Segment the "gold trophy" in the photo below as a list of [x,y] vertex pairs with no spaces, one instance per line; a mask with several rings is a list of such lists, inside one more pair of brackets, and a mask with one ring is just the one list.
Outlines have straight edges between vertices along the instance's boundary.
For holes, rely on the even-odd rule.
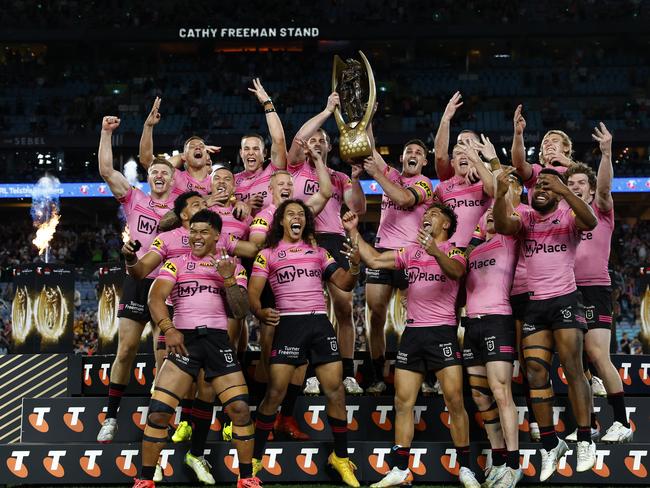
[[[372,154],[371,143],[366,131],[372,119],[376,100],[376,87],[372,69],[364,53],[359,51],[363,64],[357,60],[351,58],[344,62],[337,54],[334,58],[332,81],[332,91],[338,92],[340,97],[340,107],[336,107],[334,113],[336,123],[340,133],[339,144],[341,160],[351,163],[361,160]],[[345,115],[349,122],[346,123],[341,112]]]

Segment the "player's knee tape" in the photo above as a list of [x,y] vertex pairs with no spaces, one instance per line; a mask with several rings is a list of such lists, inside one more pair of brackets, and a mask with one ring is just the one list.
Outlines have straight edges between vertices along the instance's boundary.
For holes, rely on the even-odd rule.
[[147,419],[147,423],[144,431],[143,440],[148,442],[155,443],[166,443],[168,435],[167,426],[162,426],[157,424],[153,422],[149,419]]
[[241,385],[236,385],[229,387],[222,391],[217,394],[220,402],[224,408],[229,404],[235,401],[243,401],[248,405],[248,389],[246,383]]
[[149,413],[157,413],[157,412],[173,414],[180,401],[179,396],[172,392],[161,387],[155,386],[154,391],[152,395],[149,409]]
[[492,393],[489,387],[489,384],[486,376],[479,375],[473,374],[468,374],[468,381],[471,389],[475,390],[483,394],[483,395],[492,396]]
[[498,407],[496,403],[497,402],[493,402],[488,409],[480,412],[480,414],[484,424],[496,424],[500,422]]
[[254,439],[255,428],[253,423],[254,422],[250,421],[246,424],[241,426],[233,424],[232,429],[232,436],[233,440],[248,441]]
[[541,403],[552,402],[554,398],[554,394],[550,378],[550,373],[553,350],[543,346],[526,346],[523,350],[524,359],[529,367],[534,363],[543,367],[546,370],[544,383],[539,386],[530,385],[530,396],[532,403]]

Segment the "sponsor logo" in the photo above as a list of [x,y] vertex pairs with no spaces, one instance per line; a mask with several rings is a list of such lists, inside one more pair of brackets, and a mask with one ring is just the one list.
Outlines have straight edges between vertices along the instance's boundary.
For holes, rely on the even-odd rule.
[[191,271],[195,269],[196,267],[196,263],[192,262],[188,262],[186,268],[187,270]]
[[638,372],[641,380],[645,385],[650,385],[650,375],[648,374],[648,370],[650,367],[650,363],[641,363],[641,370],[640,368]]
[[138,449],[125,449],[120,451],[120,456],[117,457],[115,461],[116,465],[121,472],[126,476],[132,478],[136,476],[137,472],[137,468],[133,461],[134,457],[138,455],[139,451]]
[[571,477],[573,474],[573,470],[567,460],[569,456],[573,455],[573,450],[569,449],[565,454],[558,462],[557,472],[565,477]]
[[304,413],[304,418],[308,426],[315,430],[319,431],[323,430],[325,426],[323,421],[320,417],[320,413],[325,411],[326,408],[325,405],[309,405],[307,412]]
[[33,413],[29,414],[28,419],[31,426],[36,430],[42,433],[45,433],[49,431],[49,425],[45,419],[45,414],[51,411],[51,407],[33,407]]
[[134,373],[134,377],[138,384],[143,385],[146,383],[146,378],[144,374],[144,368],[146,367],[146,363],[144,362],[138,362],[135,366],[133,373]]
[[65,474],[64,468],[61,463],[61,459],[66,455],[67,451],[63,450],[49,450],[47,456],[43,460],[43,465],[48,473],[57,478],[62,478]]
[[359,426],[357,421],[354,417],[354,413],[360,410],[359,405],[346,405],[347,421],[347,426],[349,430],[353,431],[357,431]]
[[525,476],[532,477],[536,476],[536,471],[534,465],[530,461],[531,456],[536,453],[536,449],[520,449],[520,466]]
[[84,407],[69,407],[63,417],[64,422],[67,427],[71,430],[78,433],[84,431],[84,426],[83,422],[79,418],[79,414],[85,412],[86,408]]
[[304,186],[303,191],[305,195],[313,195],[319,191],[319,185],[318,181],[310,180],[312,179],[307,179],[305,182]]
[[138,406],[135,413],[134,411],[131,416],[133,422],[135,426],[144,431],[145,426],[148,413],[148,405],[146,406]]
[[454,256],[459,255],[463,255],[463,253],[460,249],[456,248],[452,248],[447,254],[448,257],[451,258]]
[[[414,428],[417,430],[422,432],[426,430],[427,425],[422,415],[429,408],[426,406],[415,405],[413,408],[414,418]],[[413,450],[410,451],[413,452]]]
[[436,273],[427,273],[426,271],[422,271],[417,267],[408,267],[408,274],[409,284],[413,284],[419,281],[430,282],[446,282],[447,278],[444,274]]
[[163,472],[164,476],[169,477],[173,476],[174,472],[173,467],[170,461],[170,457],[174,456],[175,450],[173,449],[163,449],[160,454],[160,465]]
[[568,382],[561,366],[559,368],[558,366],[557,372],[558,376],[562,382],[563,383],[568,386]]
[[383,475],[387,473],[390,469],[385,459],[386,455],[390,455],[391,449],[389,448],[373,448],[373,454],[370,455],[368,459],[370,466],[378,473]]
[[621,378],[623,383],[628,386],[631,385],[632,381],[631,375],[629,373],[629,368],[630,368],[632,364],[630,363],[624,362],[626,363],[621,363],[621,368],[619,368],[619,374]]
[[160,250],[161,249],[163,245],[163,241],[158,237],[156,238],[155,238],[151,245],[153,247]]
[[170,261],[166,261],[162,268],[163,269],[169,272],[173,275],[176,276],[177,271],[177,267]]
[[392,423],[388,416],[388,412],[393,412],[393,405],[375,405],[375,411],[371,412],[371,417],[375,425],[379,428],[385,431],[389,431],[392,430]]
[[178,298],[192,297],[197,294],[207,293],[216,295],[220,294],[220,288],[216,286],[210,285],[203,285],[198,283],[198,281],[189,281],[185,282],[179,282],[176,287],[177,291]]
[[625,407],[627,419],[633,432],[636,431],[636,426],[632,419],[631,418],[631,414],[636,412],[636,407]]
[[526,239],[524,242],[524,251],[525,257],[530,257],[536,254],[541,253],[545,253],[550,254],[562,252],[567,252],[568,248],[567,244],[555,244],[539,243],[533,239]]
[[465,208],[473,207],[477,207],[484,206],[487,200],[470,200],[468,199],[458,200],[454,198],[444,199],[445,204],[453,209],[467,207]]
[[146,234],[153,234],[157,232],[158,227],[158,223],[155,219],[142,215],[138,216],[137,228],[138,232]]
[[97,458],[103,454],[103,450],[85,450],[84,455],[79,459],[80,466],[85,473],[92,477],[96,478],[101,475],[101,468],[97,462]]
[[183,246],[189,246],[189,236],[185,235],[183,236],[181,236],[181,242]]
[[282,467],[278,459],[279,455],[283,453],[283,448],[266,448],[265,453],[262,460],[262,464],[265,470],[270,474],[274,476],[278,476],[282,474]]
[[489,266],[493,266],[496,265],[496,261],[495,257],[490,259],[473,261],[471,261],[469,266],[470,270],[475,269],[481,269]]
[[487,350],[491,352],[494,351],[495,344],[493,339],[490,339],[486,341],[486,344]]
[[606,478],[610,477],[610,472],[609,467],[605,464],[604,459],[606,456],[610,455],[610,450],[604,450],[596,449],[596,461],[592,471],[601,477]]
[[624,463],[628,470],[634,475],[640,478],[646,478],[648,475],[647,469],[642,462],[642,459],[648,455],[648,450],[629,450],[629,456],[625,457]]
[[221,406],[213,406],[212,420],[211,421],[210,429],[216,432],[220,432],[222,429],[221,423],[217,416],[218,412],[221,412],[222,408]]
[[320,279],[322,275],[322,271],[319,269],[313,269],[297,268],[294,266],[291,265],[278,269],[276,273],[277,279],[279,284],[283,284],[287,283],[292,282],[296,279],[306,277],[315,277]]
[[431,199],[433,195],[433,192],[431,188],[430,184],[424,181],[418,181],[413,185],[421,188],[425,191],[426,197],[427,199]]
[[11,456],[7,459],[6,463],[9,470],[14,476],[25,479],[29,475],[29,471],[27,466],[24,461],[30,454],[30,451],[20,450],[22,451],[12,451]]
[[457,477],[459,472],[460,467],[457,461],[457,454],[456,449],[446,449],[444,455],[440,459],[441,464],[444,469],[451,474]]
[[451,424],[450,423],[450,416],[447,407],[445,406],[443,410],[439,415],[441,422],[446,428],[450,429]]
[[261,254],[258,254],[255,259],[255,264],[263,268],[266,268],[267,266],[267,261],[265,257]]
[[527,406],[515,406],[517,413],[519,430],[523,432],[529,432],[530,428],[529,423],[525,416],[528,411]]
[[84,372],[83,375],[83,383],[87,386],[91,386],[92,384],[92,378],[90,373],[93,367],[94,366],[90,363],[91,364],[84,364],[83,367]]
[[300,453],[296,458],[296,463],[299,468],[304,472],[309,475],[314,476],[318,473],[318,468],[316,464],[313,459],[319,452],[319,448],[301,448]]
[[268,227],[269,224],[268,223],[265,219],[258,217],[252,221],[251,227],[254,226],[259,226]]
[[560,414],[565,411],[566,407],[562,406],[553,406],[553,421],[555,428],[556,432],[564,432],[566,427],[563,421],[560,417]]

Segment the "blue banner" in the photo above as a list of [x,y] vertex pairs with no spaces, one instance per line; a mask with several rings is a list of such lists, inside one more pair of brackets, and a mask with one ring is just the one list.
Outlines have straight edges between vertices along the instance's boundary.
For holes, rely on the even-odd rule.
[[[60,198],[107,197],[113,197],[107,184],[102,182],[80,182],[78,183],[61,183],[58,192]],[[633,193],[650,192],[650,176],[630,178],[614,178],[612,190],[615,193]],[[0,183],[0,199],[5,198],[31,198],[35,183]],[[373,180],[362,180],[361,185],[366,195],[378,195],[382,194],[382,188]],[[148,183],[142,183],[141,187],[143,191],[148,192],[149,188]],[[436,179],[431,179],[434,188],[440,181]]]

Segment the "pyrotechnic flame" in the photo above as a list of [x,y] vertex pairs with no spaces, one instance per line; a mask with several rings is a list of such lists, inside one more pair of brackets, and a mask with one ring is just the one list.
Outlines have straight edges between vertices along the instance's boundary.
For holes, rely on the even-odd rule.
[[140,189],[142,186],[138,179],[138,166],[136,162],[131,158],[124,166],[124,174],[126,178],[130,185]]
[[130,230],[128,224],[125,224],[124,231],[123,229],[122,236],[122,240],[125,244],[130,241]]
[[39,249],[39,255],[43,255],[55,233],[58,224],[60,220],[60,217],[55,208],[53,209],[50,218],[46,221],[38,226],[35,237],[32,242]]

